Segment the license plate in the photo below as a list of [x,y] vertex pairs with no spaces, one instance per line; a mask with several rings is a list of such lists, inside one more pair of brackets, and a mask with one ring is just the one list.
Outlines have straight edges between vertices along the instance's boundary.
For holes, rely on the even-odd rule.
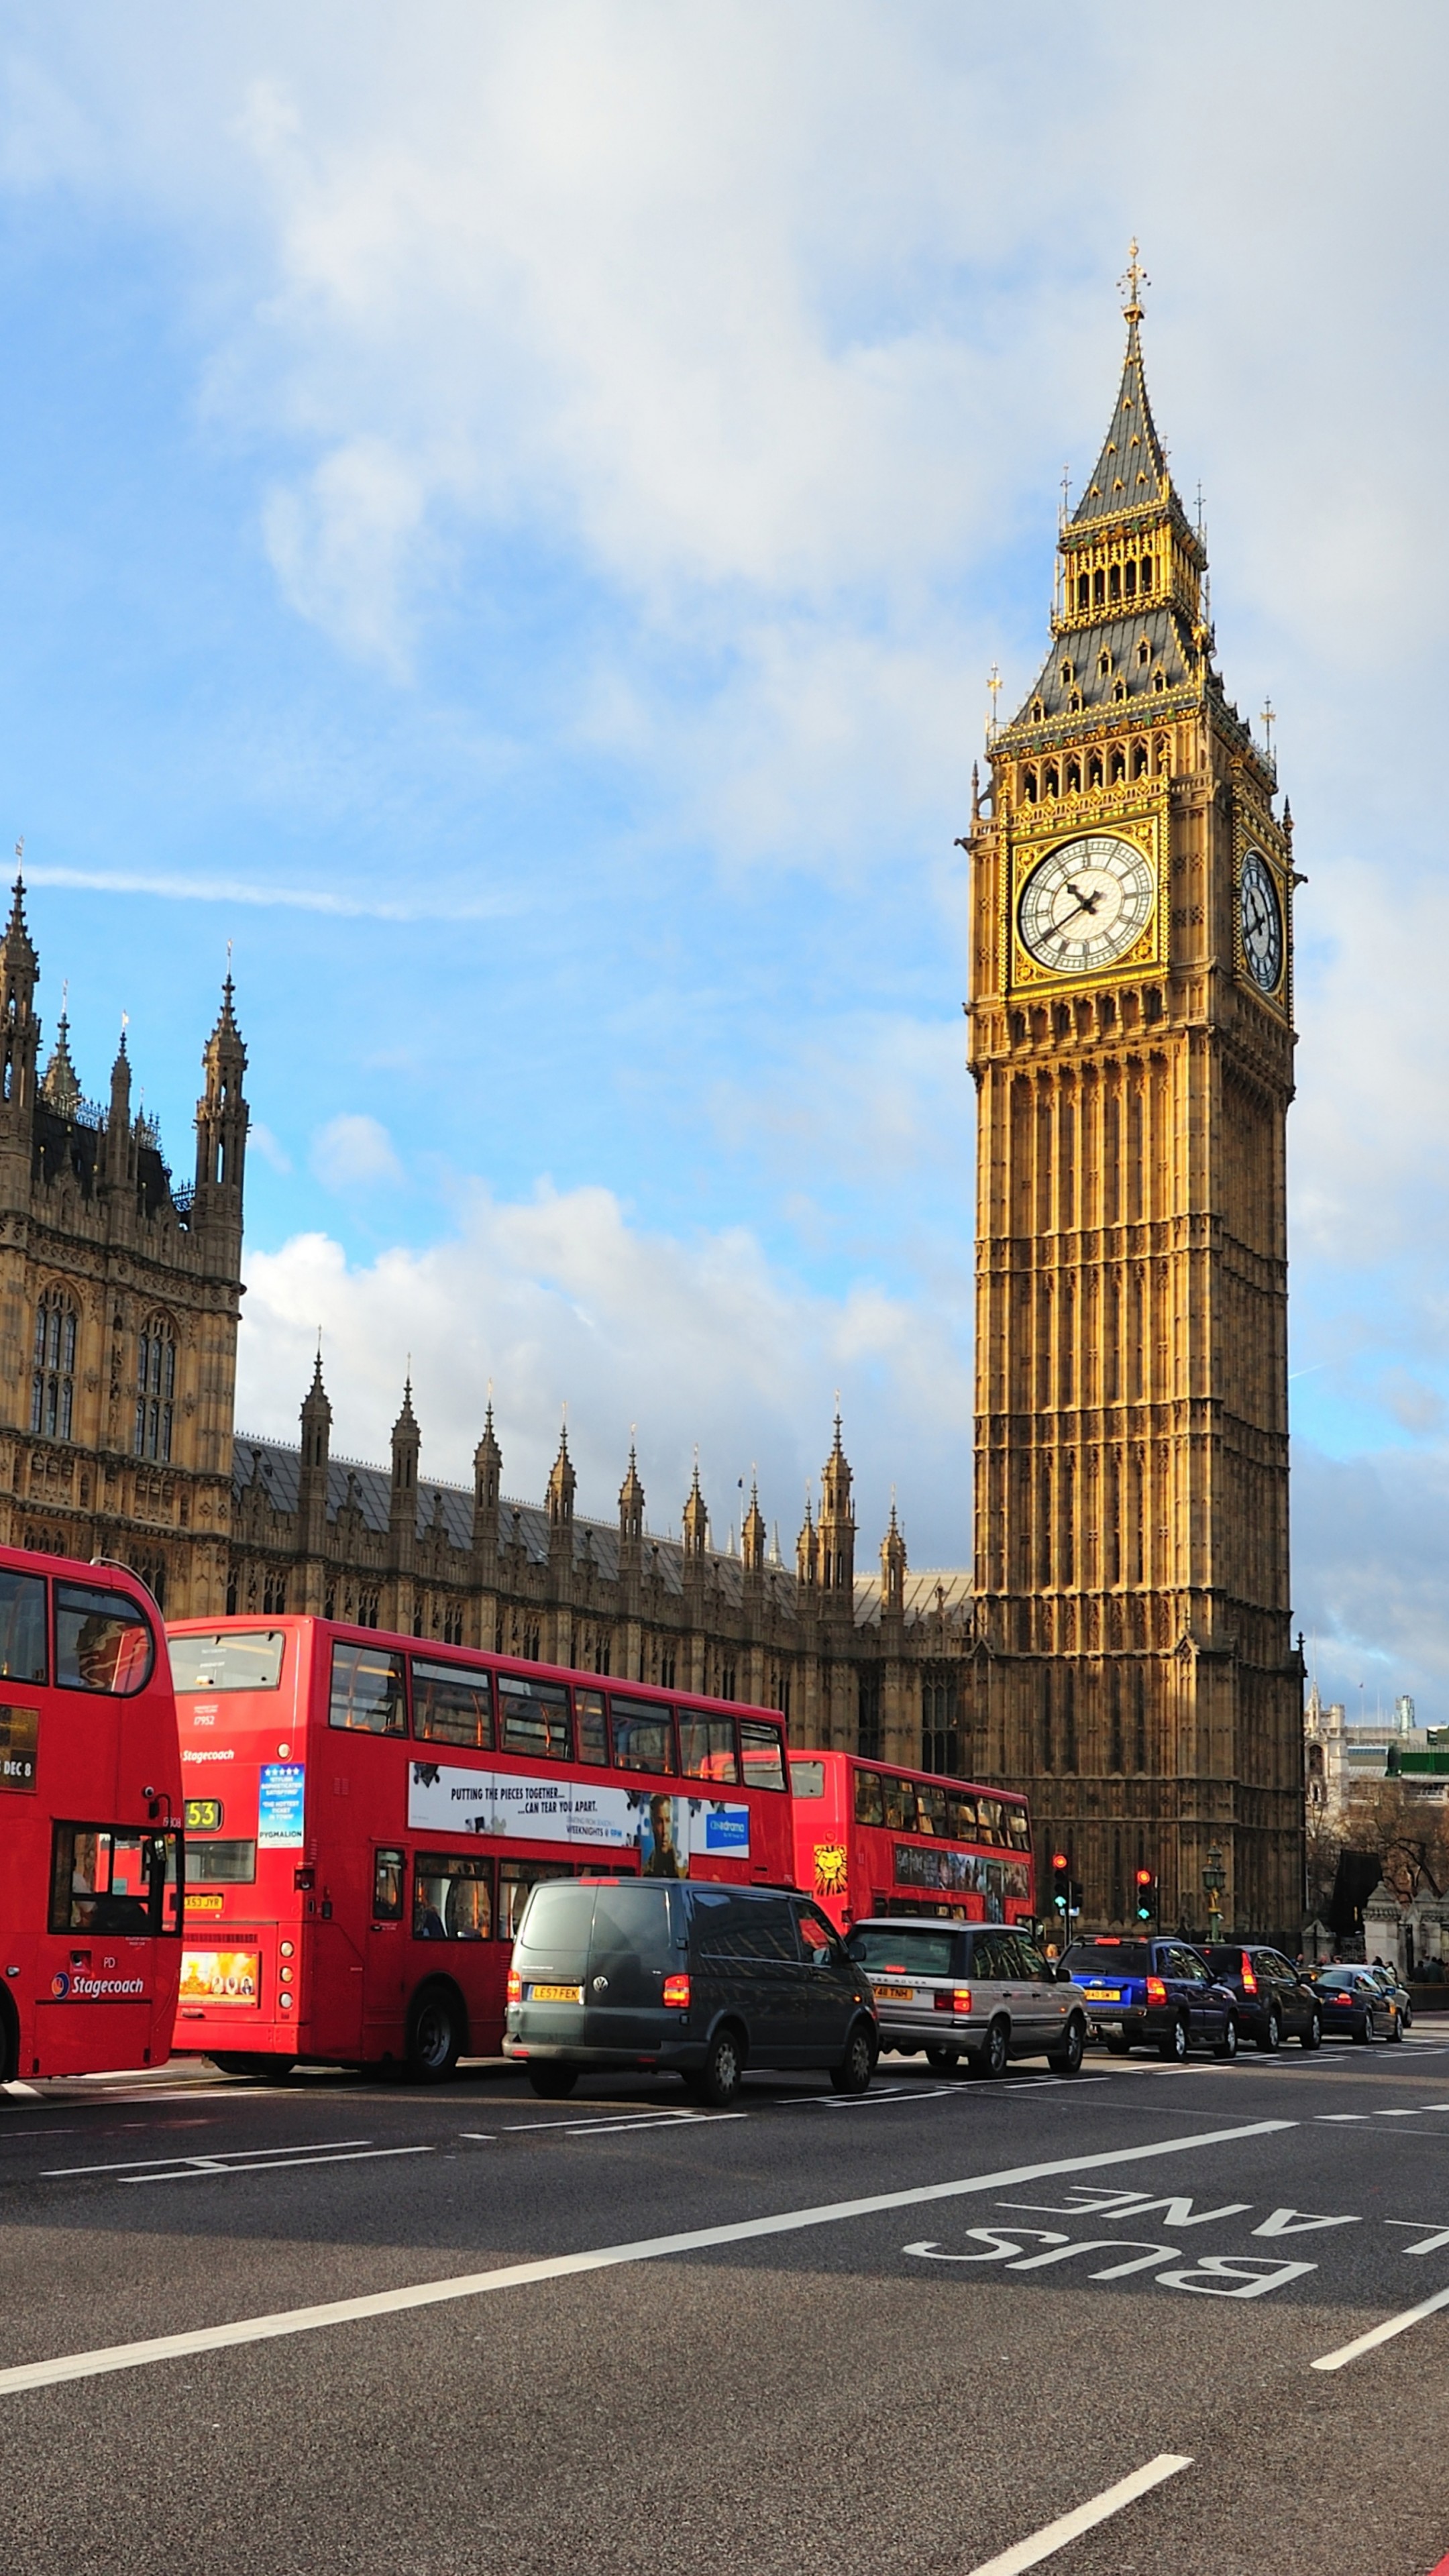
[[551,2002],[581,2005],[583,1998],[582,1986],[578,1984],[557,1984],[535,1983],[529,1987],[529,2000],[535,2002]]
[[1121,2001],[1120,1990],[1110,1990],[1103,1987],[1089,1987],[1084,1990],[1088,2000],[1117,2003]]
[[877,2001],[908,2002],[915,2000],[915,1988],[908,1986],[893,1986],[875,1985],[874,1994]]

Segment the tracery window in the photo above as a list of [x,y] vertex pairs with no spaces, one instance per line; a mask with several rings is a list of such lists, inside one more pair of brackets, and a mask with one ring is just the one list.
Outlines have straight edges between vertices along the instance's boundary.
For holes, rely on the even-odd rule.
[[75,1306],[64,1290],[58,1287],[46,1290],[37,1305],[33,1362],[31,1430],[45,1437],[68,1441],[72,1435],[73,1385],[78,1320]]
[[134,1435],[134,1455],[166,1463],[171,1457],[173,1410],[175,1390],[176,1346],[173,1329],[165,1317],[155,1316],[143,1326],[138,1343],[137,1389]]

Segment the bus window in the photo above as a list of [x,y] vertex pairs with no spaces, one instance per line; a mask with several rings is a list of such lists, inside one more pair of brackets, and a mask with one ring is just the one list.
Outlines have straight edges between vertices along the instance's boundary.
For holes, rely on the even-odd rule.
[[49,1926],[50,1931],[139,1936],[179,1930],[173,1902],[169,1920],[163,1908],[168,1876],[175,1887],[177,1839],[175,1833],[152,1833],[133,1828],[61,1824],[54,1829]]
[[882,1782],[886,1825],[890,1830],[913,1832],[918,1830],[916,1798],[914,1784],[902,1778],[886,1775]]
[[56,1676],[61,1687],[130,1697],[144,1688],[154,1667],[154,1646],[149,1626],[139,1606],[127,1596],[111,1590],[60,1583],[56,1587]]
[[384,1735],[401,1735],[407,1731],[402,1657],[376,1646],[338,1641],[333,1645],[329,1727]]
[[1010,1845],[1015,1850],[1025,1851],[1030,1849],[1030,1831],[1027,1810],[1013,1805],[1004,1809]]
[[187,1840],[187,1884],[208,1883],[253,1884],[256,1876],[256,1845],[254,1840],[233,1839],[208,1841]]
[[504,1751],[565,1761],[571,1757],[571,1732],[567,1690],[563,1686],[504,1673],[498,1676],[501,1746]]
[[174,1687],[178,1692],[218,1693],[272,1690],[280,1685],[286,1637],[278,1631],[175,1635],[168,1640]]
[[504,1859],[500,1864],[498,1937],[511,1941],[514,1937],[530,1890],[540,1880],[572,1877],[573,1872],[568,1863],[550,1863]]
[[739,1722],[744,1783],[751,1788],[786,1790],[786,1782],[782,1739],[779,1729],[762,1720],[743,1719]]
[[615,1696],[610,1698],[615,1766],[644,1773],[672,1773],[676,1768],[669,1709],[653,1704],[635,1702]]
[[978,1799],[978,1840],[990,1846],[1001,1846],[1006,1842],[1001,1801],[983,1797]]
[[974,1841],[978,1839],[979,1829],[977,1804],[974,1798],[951,1791],[948,1796],[949,1829],[952,1839]]
[[397,1848],[379,1848],[375,1854],[375,1862],[372,1912],[374,1921],[387,1922],[400,1920],[402,1915],[405,1866],[405,1854]]
[[415,1939],[485,1940],[491,1937],[493,1916],[492,1895],[492,1861],[481,1857],[419,1852],[415,1855],[412,1929]]
[[43,1684],[47,1677],[45,1590],[44,1579],[0,1570],[0,1677]]
[[577,1758],[582,1762],[604,1767],[609,1763],[608,1743],[603,1694],[595,1689],[576,1689],[574,1693],[575,1722],[577,1731]]
[[682,1770],[685,1776],[728,1785],[737,1785],[739,1780],[733,1720],[680,1709],[678,1716]]
[[855,1775],[854,1814],[856,1823],[879,1827],[884,1821],[881,1777],[873,1772],[857,1771]]
[[792,1759],[790,1765],[791,1786],[796,1799],[822,1800],[825,1793],[825,1767],[822,1760]]
[[453,1665],[430,1663],[414,1656],[411,1666],[414,1732],[417,1737],[480,1749],[492,1748],[493,1739],[490,1681],[487,1671],[470,1671]]
[[917,1782],[915,1786],[917,1829],[920,1833],[944,1836],[947,1832],[947,1795],[944,1786],[935,1783],[929,1784]]

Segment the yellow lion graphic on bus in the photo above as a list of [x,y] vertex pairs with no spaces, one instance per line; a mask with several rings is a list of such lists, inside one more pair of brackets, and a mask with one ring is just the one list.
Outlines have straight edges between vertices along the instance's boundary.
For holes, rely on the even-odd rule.
[[844,1897],[848,1892],[848,1851],[843,1843],[818,1843],[813,1846],[814,1868],[814,1893],[820,1897]]

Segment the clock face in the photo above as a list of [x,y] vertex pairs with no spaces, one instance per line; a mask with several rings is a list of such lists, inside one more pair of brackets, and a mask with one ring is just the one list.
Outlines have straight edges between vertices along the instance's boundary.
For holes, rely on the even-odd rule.
[[1140,850],[1113,836],[1094,833],[1057,848],[1030,873],[1020,899],[1018,919],[1022,943],[1039,964],[1063,973],[1091,972],[1115,961],[1132,947],[1151,918],[1155,892],[1153,873]]
[[1272,874],[1263,856],[1254,848],[1245,854],[1241,869],[1239,903],[1241,945],[1244,963],[1254,983],[1265,993],[1274,992],[1280,981],[1283,964],[1283,934],[1281,910]]

